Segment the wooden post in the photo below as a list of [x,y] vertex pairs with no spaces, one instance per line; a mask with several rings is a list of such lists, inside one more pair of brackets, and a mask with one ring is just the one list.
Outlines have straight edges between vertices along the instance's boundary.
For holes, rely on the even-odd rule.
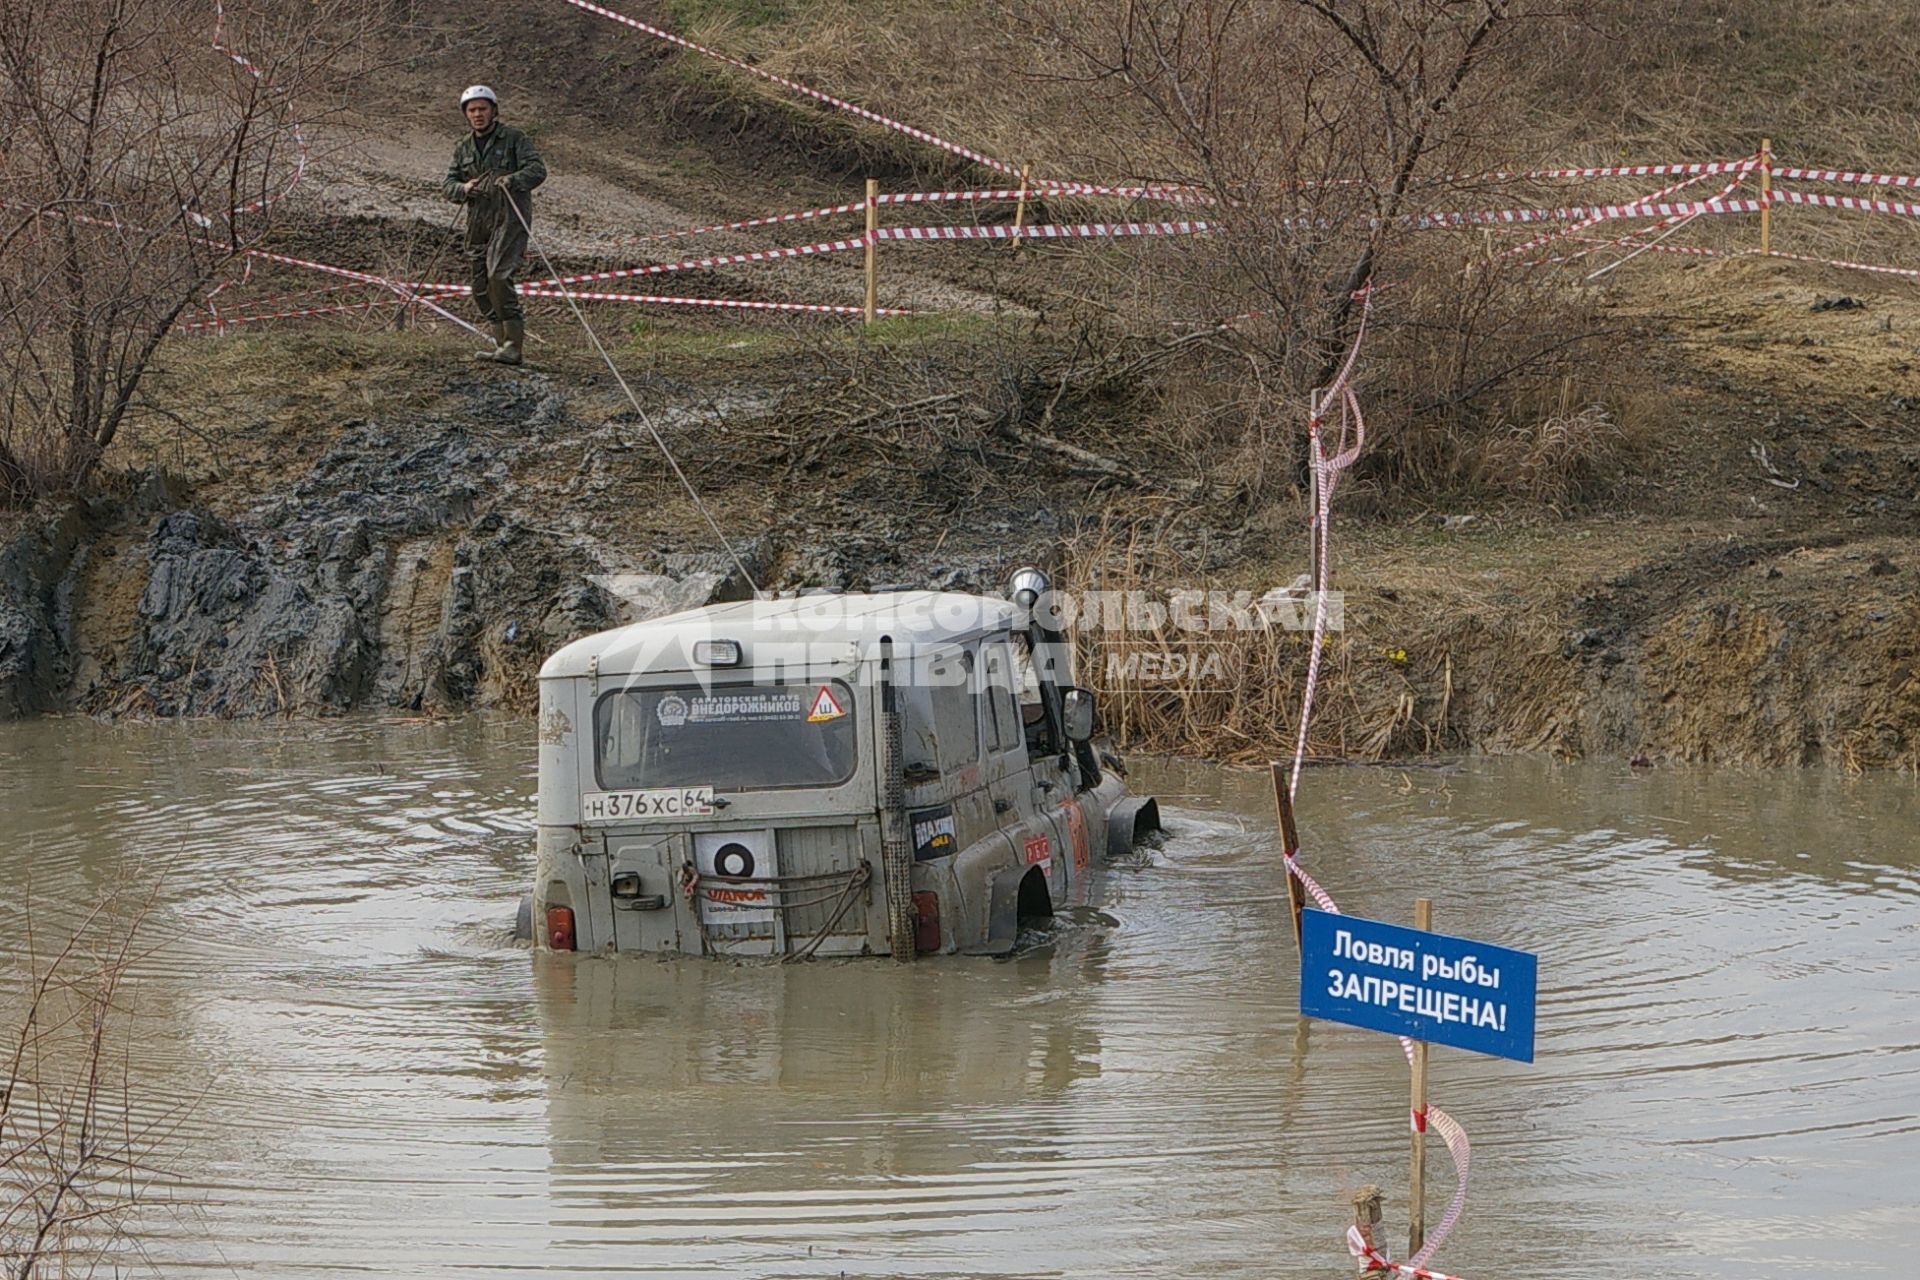
[[1024,225],[1024,215],[1026,206],[1029,166],[1023,163],[1020,174],[1020,185],[1016,208],[1014,249],[1016,253],[1024,240],[1018,233]]
[[[1409,1187],[1409,1257],[1424,1245],[1424,1161],[1426,1132],[1428,1056],[1429,1046],[1425,1041],[1414,1041],[1413,1046],[1411,1097],[1411,1157]],[[1432,904],[1429,898],[1416,899],[1413,928],[1424,932],[1432,930]]]
[[1760,252],[1762,256],[1770,256],[1770,217],[1772,162],[1771,139],[1762,139],[1760,153],[1761,225],[1761,243]]
[[[1285,855],[1296,858],[1299,851],[1299,840],[1288,782],[1287,768],[1282,762],[1272,762],[1271,769],[1277,811]],[[1290,867],[1282,867],[1285,871],[1288,896],[1297,950],[1301,944],[1303,925],[1303,889]]]
[[878,229],[878,179],[868,178],[866,184],[865,290],[864,305],[865,324],[870,327],[875,323],[877,310],[876,234]]

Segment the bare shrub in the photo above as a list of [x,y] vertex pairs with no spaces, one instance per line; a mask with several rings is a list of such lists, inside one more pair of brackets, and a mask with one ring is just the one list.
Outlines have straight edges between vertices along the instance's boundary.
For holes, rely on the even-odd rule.
[[135,902],[111,897],[83,916],[50,952],[42,947],[31,905],[21,908],[26,971],[11,1010],[6,1083],[0,1094],[0,1266],[12,1280],[51,1276],[86,1276],[106,1269],[120,1275],[142,1255],[129,1230],[156,1182],[155,1154],[193,1104],[191,1098],[156,1107],[133,1102],[134,1043],[126,982],[139,953],[138,936],[152,905],[151,897]]
[[278,203],[302,161],[296,112],[311,124],[363,41],[392,10],[380,0],[226,0],[216,48],[213,8],[120,0],[10,0],[0,11],[0,106],[8,120],[8,145],[0,154],[0,476],[0,502],[84,486],[139,404],[140,388],[160,344],[185,309],[206,294],[272,228]]
[[[1243,360],[1249,395],[1282,404],[1245,414],[1247,422],[1301,416],[1311,389],[1330,383],[1359,326],[1362,288],[1375,283],[1368,389],[1384,447],[1375,458],[1399,480],[1426,480],[1458,469],[1455,459],[1429,456],[1459,444],[1467,409],[1513,381],[1559,377],[1598,331],[1593,313],[1559,281],[1521,270],[1483,249],[1481,235],[1422,230],[1412,218],[1451,194],[1423,184],[1439,175],[1477,172],[1511,158],[1518,148],[1506,68],[1537,53],[1542,32],[1568,20],[1569,9],[1519,0],[1302,0],[1257,6],[1233,0],[1144,0],[1117,10],[1096,0],[1013,0],[1056,77],[1080,84],[1092,132],[1117,140],[1107,166],[1164,183],[1185,184],[1211,202],[1180,214],[1206,218],[1216,233],[1175,247],[1143,246],[1131,271],[1176,276],[1145,317],[1163,323],[1166,312],[1237,318],[1225,329]],[[1300,480],[1305,458],[1295,443],[1284,474]]]
[[[1312,630],[1289,626],[1283,613],[1267,624],[1186,631],[1172,624],[1100,631],[1081,625],[1073,634],[1076,681],[1097,690],[1105,729],[1119,741],[1141,750],[1203,756],[1238,764],[1261,763],[1291,754],[1313,641]],[[1452,717],[1443,615],[1401,618],[1393,633],[1401,647],[1391,652],[1368,640],[1372,627],[1327,633],[1308,757],[1375,760],[1459,745]],[[1093,592],[1139,593],[1150,600],[1167,600],[1171,591],[1213,590],[1229,595],[1246,584],[1207,569],[1202,561],[1161,531],[1109,522],[1076,538],[1065,549],[1057,586],[1079,599]],[[1151,678],[1130,659],[1159,660]],[[1310,611],[1302,607],[1291,620],[1310,623]]]

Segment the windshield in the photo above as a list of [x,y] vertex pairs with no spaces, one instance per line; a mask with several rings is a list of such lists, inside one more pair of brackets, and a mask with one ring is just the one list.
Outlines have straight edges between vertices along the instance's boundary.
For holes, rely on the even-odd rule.
[[793,684],[749,684],[615,690],[600,699],[595,708],[596,778],[603,791],[708,786],[720,791],[837,786],[851,777],[858,761],[853,692],[839,680]]

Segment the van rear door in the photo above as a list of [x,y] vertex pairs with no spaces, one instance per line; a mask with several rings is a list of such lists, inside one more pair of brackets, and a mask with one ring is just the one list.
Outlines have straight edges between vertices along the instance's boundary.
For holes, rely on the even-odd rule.
[[[878,836],[871,782],[872,743],[861,729],[863,708],[849,679],[826,676],[773,682],[689,683],[662,681],[610,690],[594,704],[595,756],[591,779],[624,820],[608,828],[608,887],[619,949],[780,956],[810,946],[819,954],[857,954],[871,945],[866,867],[878,864]],[[648,797],[689,797],[683,805],[655,805]],[[592,814],[596,797],[587,795],[584,809]]]

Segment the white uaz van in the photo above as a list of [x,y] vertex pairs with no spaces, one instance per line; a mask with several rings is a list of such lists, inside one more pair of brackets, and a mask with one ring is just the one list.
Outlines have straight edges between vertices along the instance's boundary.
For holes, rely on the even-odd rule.
[[1133,796],[1092,745],[1093,697],[1063,681],[1068,645],[1033,614],[1047,581],[1035,570],[1015,575],[1014,601],[957,593],[830,594],[714,605],[588,637],[557,652],[540,671],[538,845],[534,890],[522,909],[522,930],[548,950],[782,957],[1007,951],[1023,919],[1083,898],[1102,861],[1160,825],[1155,800]]

